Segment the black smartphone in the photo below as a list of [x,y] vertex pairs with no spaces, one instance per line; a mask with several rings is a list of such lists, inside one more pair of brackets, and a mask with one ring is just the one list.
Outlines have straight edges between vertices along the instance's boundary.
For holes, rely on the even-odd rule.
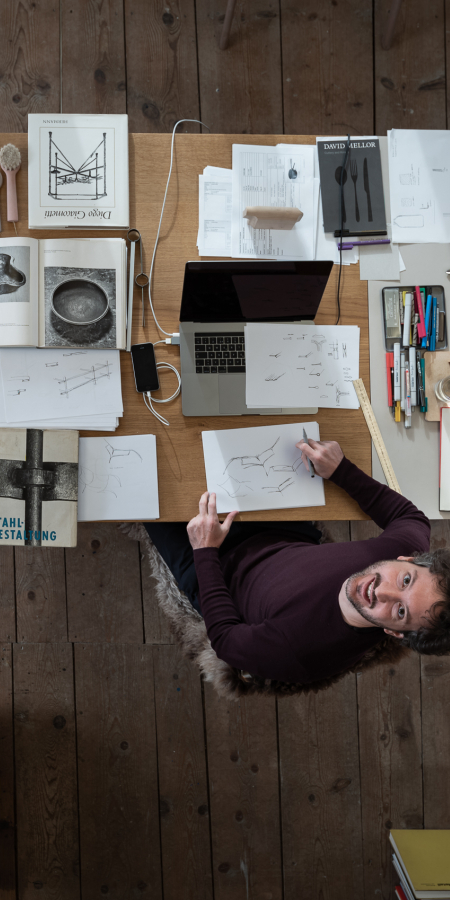
[[141,393],[145,393],[149,391],[154,391],[159,389],[159,381],[153,345],[151,342],[131,346],[131,355],[136,386],[136,390]]

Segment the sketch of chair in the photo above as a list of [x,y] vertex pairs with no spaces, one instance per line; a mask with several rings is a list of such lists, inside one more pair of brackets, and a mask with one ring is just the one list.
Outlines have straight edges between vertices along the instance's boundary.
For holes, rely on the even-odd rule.
[[[106,186],[106,131],[100,142],[92,151],[84,162],[78,167],[73,164],[53,140],[51,130],[49,136],[49,165],[48,169],[49,185],[48,194],[56,200],[75,199],[85,199],[97,200],[107,195]],[[64,186],[78,184],[82,186],[78,192],[64,192]],[[90,185],[95,185],[95,191]]]

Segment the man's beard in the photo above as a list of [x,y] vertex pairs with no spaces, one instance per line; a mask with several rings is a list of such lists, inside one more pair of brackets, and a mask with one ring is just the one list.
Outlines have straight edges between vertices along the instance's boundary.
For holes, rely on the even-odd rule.
[[381,579],[377,570],[386,563],[392,562],[392,560],[383,560],[385,561],[380,561],[349,577],[345,586],[346,597],[352,606],[365,620],[369,622],[375,627],[384,628],[384,623],[382,623],[375,617],[371,613],[358,599],[353,599],[350,595],[349,591],[356,580],[362,576],[365,576],[373,572],[377,572],[377,576],[375,580],[373,591],[377,588],[380,583]]

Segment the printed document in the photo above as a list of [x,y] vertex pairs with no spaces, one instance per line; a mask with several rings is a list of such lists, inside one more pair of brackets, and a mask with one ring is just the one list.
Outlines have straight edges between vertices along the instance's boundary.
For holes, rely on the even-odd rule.
[[[197,244],[200,256],[231,257],[231,228],[232,206],[232,173],[229,169],[227,174],[207,174],[199,175],[199,227]],[[222,173],[228,170],[218,169]],[[214,167],[205,167],[209,170]]]
[[404,130],[394,129],[388,132],[388,144],[392,237],[395,243],[445,243],[450,241],[450,131]]
[[359,377],[359,352],[360,330],[358,326],[328,326],[312,324],[284,324],[250,323],[245,326],[246,368],[246,403],[248,407],[309,407],[358,409],[359,403],[352,382]]
[[[315,251],[314,162],[315,146],[280,144],[275,147],[256,145],[234,145],[233,147],[233,176],[232,257],[239,258],[313,260]],[[302,219],[289,231],[273,229],[253,229],[243,217],[244,209],[250,206],[297,207],[304,213]]]

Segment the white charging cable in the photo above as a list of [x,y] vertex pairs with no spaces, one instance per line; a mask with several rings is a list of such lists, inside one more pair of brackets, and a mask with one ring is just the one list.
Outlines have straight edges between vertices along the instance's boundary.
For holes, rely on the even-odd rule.
[[[149,295],[149,302],[152,314],[156,325],[159,331],[167,336],[166,339],[155,342],[154,346],[161,343],[170,344],[179,344],[179,333],[168,333],[161,327],[156,317],[152,302],[151,289],[154,264],[169,185],[172,172],[173,164],[174,142],[176,129],[178,125],[184,122],[194,122],[202,125],[210,130],[208,126],[204,125],[200,120],[190,119],[181,119],[176,122],[173,129],[171,145],[170,167],[163,202],[150,268],[148,289]],[[179,372],[171,363],[165,362],[160,362],[155,364],[157,369],[167,368],[173,371],[177,377],[178,383],[177,389],[169,398],[163,399],[159,399],[152,397],[150,391],[143,394],[143,398],[146,406],[151,413],[164,425],[169,426],[170,423],[160,414],[153,408],[153,403],[166,403],[172,401],[180,394],[181,388],[181,377]]]

